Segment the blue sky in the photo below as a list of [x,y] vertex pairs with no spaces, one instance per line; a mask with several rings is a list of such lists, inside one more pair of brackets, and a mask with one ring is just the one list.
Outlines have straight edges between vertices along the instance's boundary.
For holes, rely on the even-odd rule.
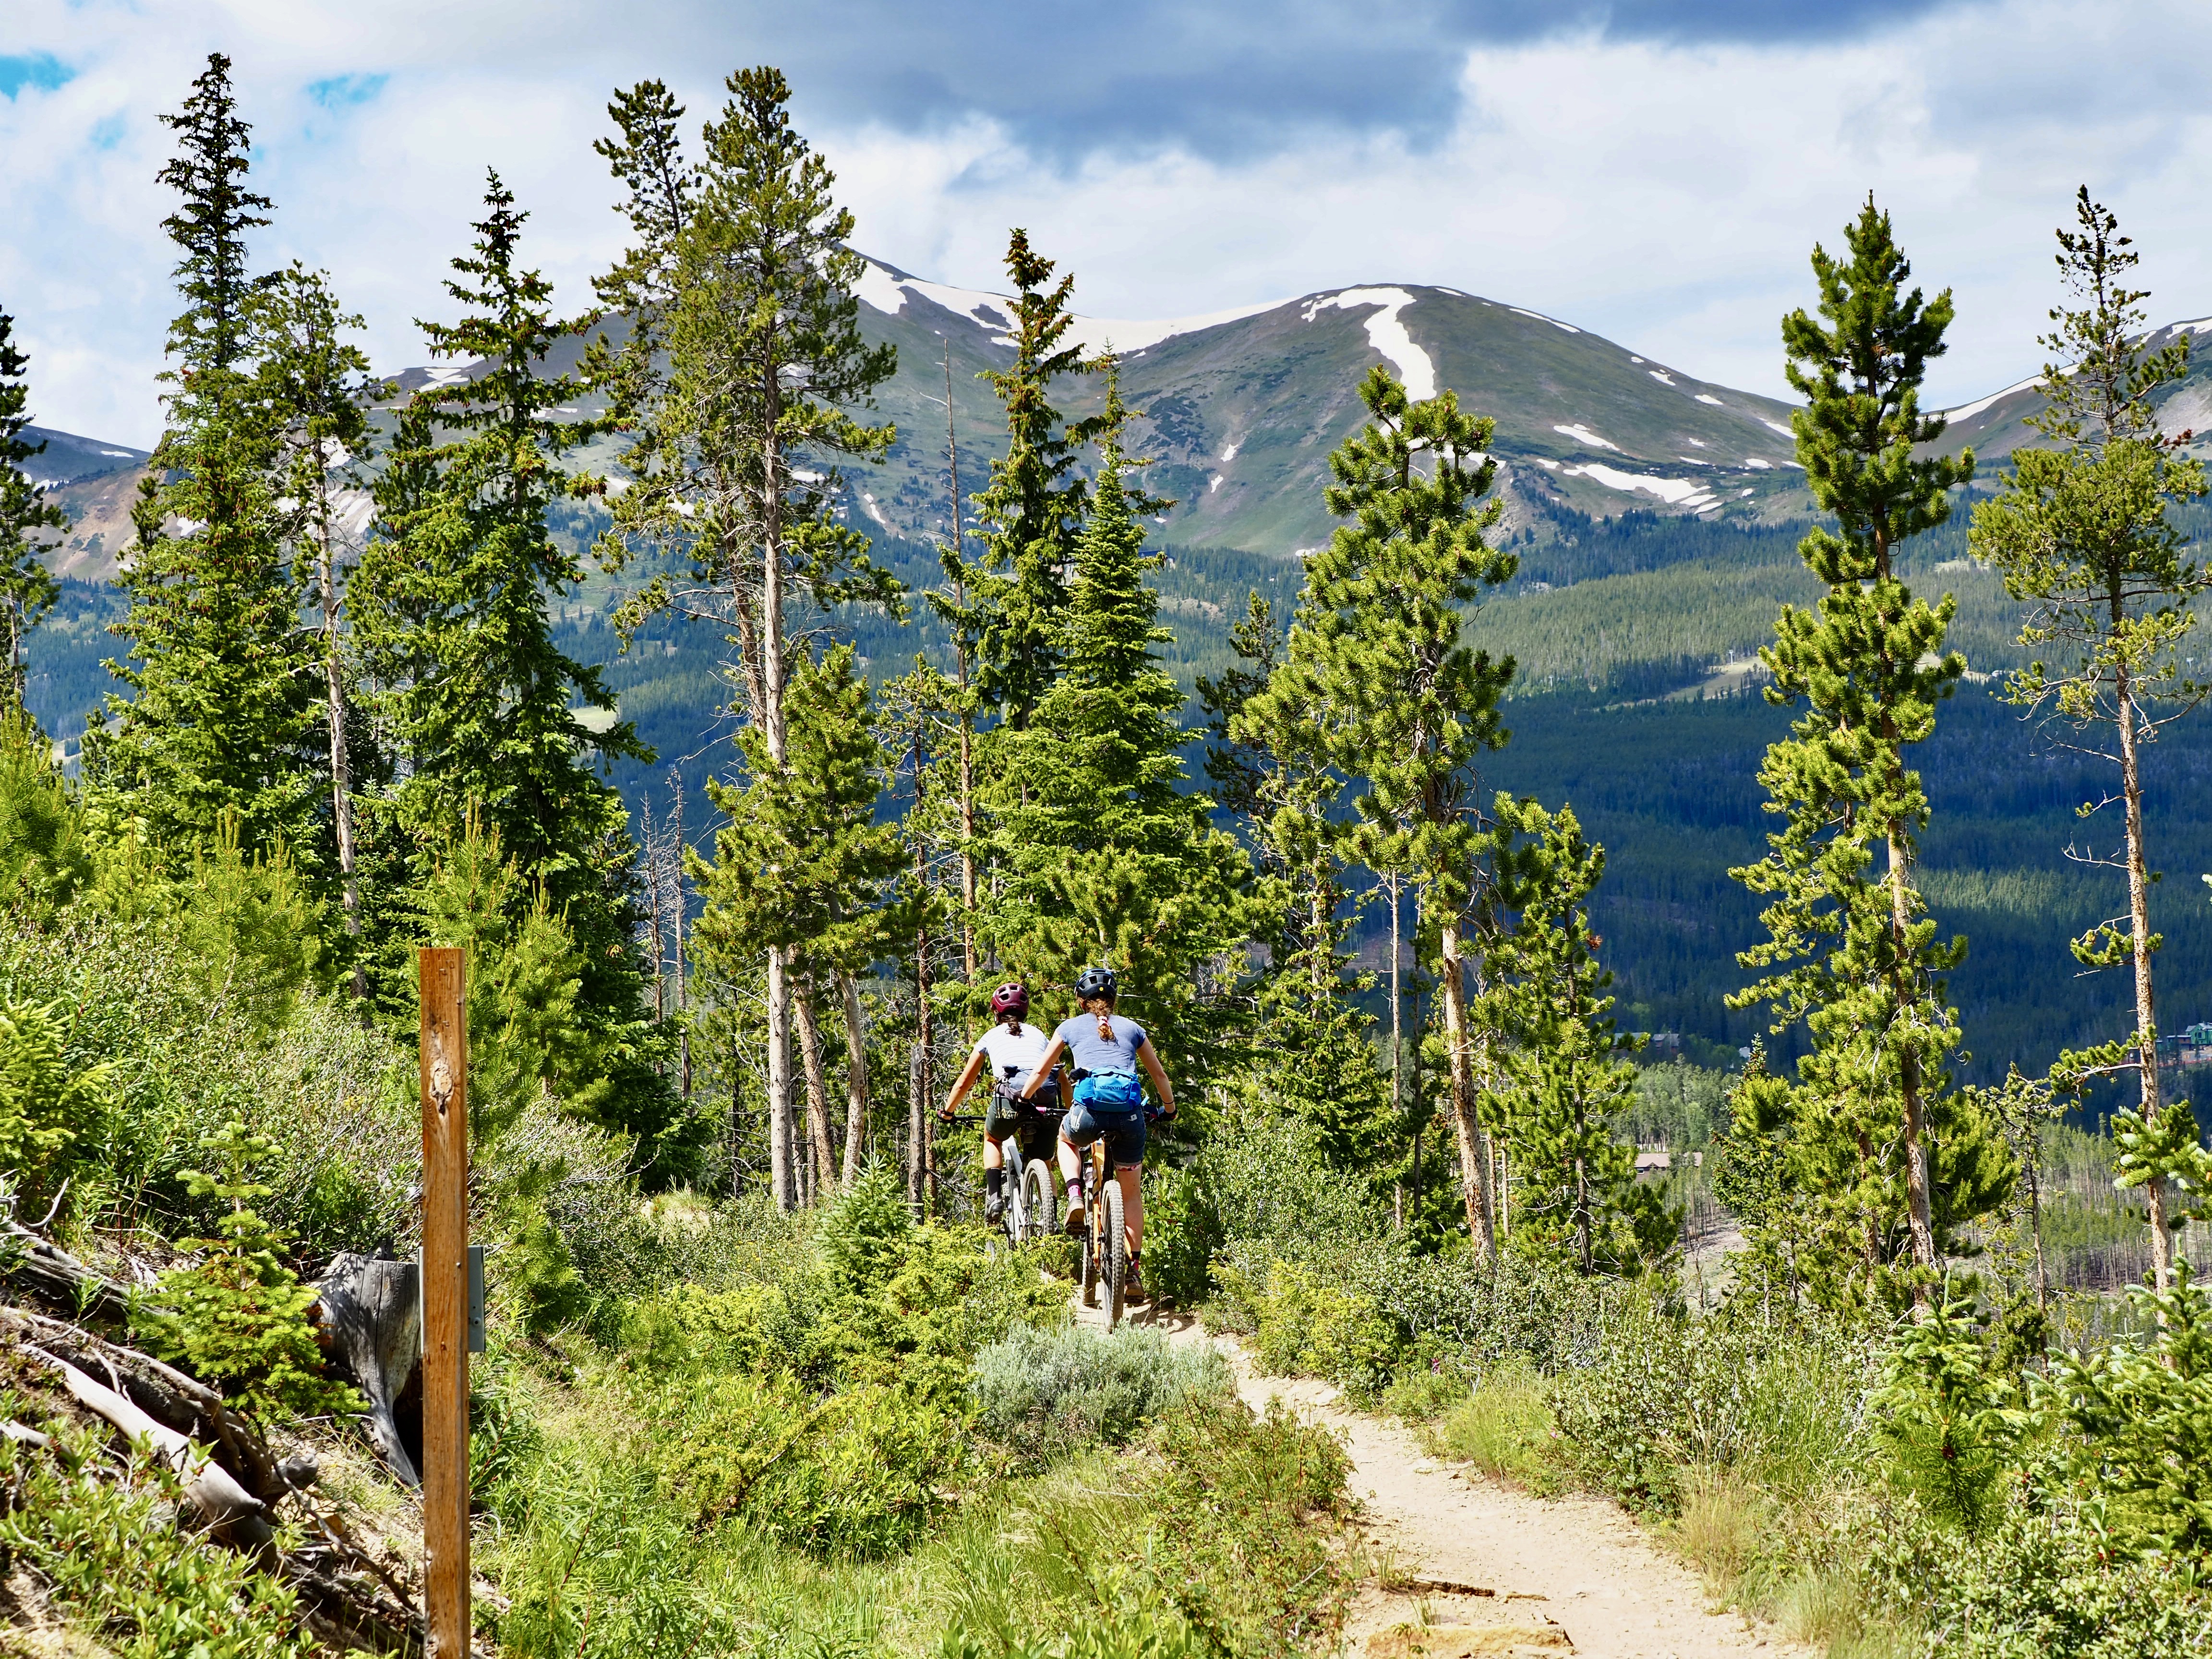
[[532,256],[580,309],[586,280],[619,246],[612,188],[592,149],[611,88],[658,75],[702,118],[728,70],[769,60],[793,77],[800,125],[836,167],[862,247],[911,270],[971,287],[995,287],[1007,227],[1018,223],[1077,274],[1079,308],[1107,317],[1182,316],[1360,282],[1437,282],[1547,311],[1708,378],[1780,393],[1776,317],[1810,296],[1804,256],[1872,190],[1893,211],[1922,279],[1956,289],[1960,317],[1930,390],[1960,403],[2032,372],[2051,289],[2051,230],[2086,181],[2137,236],[2160,319],[2212,313],[2212,100],[2205,97],[2212,12],[2198,0],[1834,0],[1833,3],[1396,0],[1393,4],[1127,0],[1113,8],[922,0],[636,0],[623,6],[532,0],[8,0],[0,52],[0,301],[33,355],[33,406],[47,424],[138,444],[152,440],[171,253],[161,237],[161,110],[173,108],[210,49],[229,52],[256,142],[256,181],[278,204],[257,252],[330,269],[381,364],[422,361],[416,317],[444,317],[443,262],[463,246],[490,164],[532,211]]

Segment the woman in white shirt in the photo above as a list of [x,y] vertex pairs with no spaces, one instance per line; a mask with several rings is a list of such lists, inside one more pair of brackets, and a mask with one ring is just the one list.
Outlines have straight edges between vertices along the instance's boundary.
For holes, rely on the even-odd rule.
[[1070,1086],[1064,1069],[1056,1068],[1058,1109],[1031,1104],[1023,1097],[1049,1047],[1047,1033],[1026,1022],[1030,997],[1019,981],[1008,981],[994,991],[990,1006],[995,1024],[980,1038],[942,1111],[950,1118],[988,1066],[992,1086],[984,1126],[987,1220],[994,1225],[1002,1216],[1005,1202],[1003,1139],[1009,1133],[1021,1133],[1026,1156],[1048,1158],[1060,1118],[1067,1108]]

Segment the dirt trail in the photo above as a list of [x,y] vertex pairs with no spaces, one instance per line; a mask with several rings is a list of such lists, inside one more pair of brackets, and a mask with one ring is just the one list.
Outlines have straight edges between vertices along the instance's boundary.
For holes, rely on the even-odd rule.
[[1353,1464],[1352,1491],[1365,1504],[1363,1528],[1392,1589],[1370,1586],[1353,1607],[1345,1651],[1370,1659],[1458,1659],[1458,1656],[1578,1653],[1596,1659],[1719,1659],[1724,1656],[1810,1656],[1814,1653],[1735,1613],[1713,1612],[1698,1576],[1658,1548],[1616,1504],[1587,1498],[1546,1500],[1429,1457],[1406,1429],[1340,1405],[1334,1389],[1318,1381],[1257,1376],[1234,1341],[1208,1336],[1188,1318],[1170,1315],[1157,1322],[1174,1341],[1214,1341],[1231,1359],[1242,1397],[1257,1410],[1276,1397],[1342,1436]]

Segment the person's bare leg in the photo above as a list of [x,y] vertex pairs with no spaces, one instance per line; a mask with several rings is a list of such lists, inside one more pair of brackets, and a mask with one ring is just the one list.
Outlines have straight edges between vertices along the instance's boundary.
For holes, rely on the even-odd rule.
[[1143,1206],[1140,1181],[1141,1165],[1116,1170],[1115,1176],[1124,1200],[1125,1231],[1130,1255],[1134,1258],[1140,1250],[1143,1229]]
[[1080,1152],[1067,1140],[1062,1137],[1057,1143],[1058,1158],[1070,1206],[1081,1204],[1080,1171]]
[[986,1170],[998,1170],[1003,1167],[1003,1152],[1000,1141],[986,1137],[984,1144],[983,1161]]

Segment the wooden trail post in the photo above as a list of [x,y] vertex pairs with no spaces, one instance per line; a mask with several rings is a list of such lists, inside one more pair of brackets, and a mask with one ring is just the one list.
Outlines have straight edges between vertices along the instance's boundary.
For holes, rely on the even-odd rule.
[[462,949],[427,947],[418,952],[420,993],[420,1079],[422,1120],[422,1507],[425,1555],[424,1589],[428,1659],[465,1659],[471,1649],[468,1411],[469,1310],[465,968]]

